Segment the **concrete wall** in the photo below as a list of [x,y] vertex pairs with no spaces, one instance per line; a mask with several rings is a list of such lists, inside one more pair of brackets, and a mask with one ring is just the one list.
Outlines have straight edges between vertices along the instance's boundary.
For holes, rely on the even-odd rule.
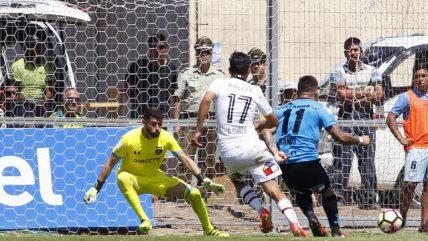
[[[148,34],[158,31],[169,33],[170,52],[171,60],[181,67],[185,67],[195,62],[193,46],[198,36],[208,36],[221,47],[219,68],[228,73],[228,58],[234,50],[247,51],[256,46],[266,51],[268,42],[267,35],[267,4],[270,0],[201,0],[133,1],[116,0],[112,1],[91,0],[85,2],[69,0],[90,12],[92,21],[84,26],[69,25],[65,32],[67,45],[74,50],[69,53],[76,71],[77,86],[89,102],[103,102],[118,101],[122,108],[88,109],[88,117],[114,117],[127,115],[127,98],[122,88],[128,64],[146,53],[147,49],[145,42]],[[343,58],[343,41],[350,36],[357,36],[364,42],[372,41],[379,37],[406,35],[426,32],[427,21],[424,0],[308,0],[304,1],[288,0],[278,0],[279,15],[278,19],[279,59],[279,79],[297,81],[298,77],[305,74],[311,74],[322,80]]]
[[[297,80],[302,74],[311,74],[323,79],[328,72],[344,59],[343,52],[343,42],[347,37],[354,36],[358,37],[364,42],[372,41],[379,37],[408,35],[416,33],[426,33],[427,19],[425,1],[421,0],[410,0],[406,1],[394,0],[309,0],[305,1],[287,0],[279,0],[280,17],[279,34],[280,67],[279,75],[282,80]],[[207,35],[222,43],[223,48],[222,55],[223,60],[222,69],[227,70],[227,58],[233,50],[240,50],[247,51],[254,46],[266,49],[266,4],[267,0],[191,0],[189,17],[191,41],[194,41],[196,25],[194,19],[196,18],[195,3],[199,4],[199,35]]]

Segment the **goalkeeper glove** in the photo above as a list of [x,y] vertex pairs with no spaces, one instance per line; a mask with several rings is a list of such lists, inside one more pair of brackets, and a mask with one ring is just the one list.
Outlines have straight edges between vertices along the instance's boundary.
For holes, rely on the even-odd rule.
[[224,192],[224,186],[220,184],[214,182],[209,178],[203,176],[203,174],[199,174],[195,176],[198,180],[198,186],[203,186],[209,190],[213,192],[217,195]]
[[90,188],[85,194],[84,198],[83,199],[86,204],[89,204],[95,202],[98,194],[100,191],[104,182],[97,180],[97,181],[94,186],[95,187]]

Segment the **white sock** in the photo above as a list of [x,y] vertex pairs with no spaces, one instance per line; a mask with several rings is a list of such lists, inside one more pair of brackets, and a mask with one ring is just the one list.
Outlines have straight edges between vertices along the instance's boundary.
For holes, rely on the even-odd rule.
[[243,199],[244,203],[248,204],[249,205],[256,211],[259,213],[260,213],[263,207],[263,203],[262,202],[256,195],[255,191],[248,185],[247,185],[243,188],[242,188],[239,194],[239,196]]
[[291,223],[293,223],[298,222],[296,213],[295,212],[289,199],[281,199],[277,204],[278,207],[281,212],[282,213],[284,214],[287,220]]

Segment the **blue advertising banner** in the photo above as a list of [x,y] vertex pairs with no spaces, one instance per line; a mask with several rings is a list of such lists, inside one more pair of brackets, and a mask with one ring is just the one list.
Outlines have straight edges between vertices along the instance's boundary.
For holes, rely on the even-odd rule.
[[[66,227],[70,228],[91,227],[117,227],[138,226],[140,221],[127,202],[117,186],[114,173],[119,165],[115,168],[103,187],[95,203],[87,205],[82,201],[86,190],[93,186],[102,167],[121,136],[132,128],[83,128],[75,129],[71,128],[17,129],[7,129],[0,129],[0,230],[17,229],[33,229]],[[153,221],[153,209],[151,195],[141,195],[140,199],[147,214]]]

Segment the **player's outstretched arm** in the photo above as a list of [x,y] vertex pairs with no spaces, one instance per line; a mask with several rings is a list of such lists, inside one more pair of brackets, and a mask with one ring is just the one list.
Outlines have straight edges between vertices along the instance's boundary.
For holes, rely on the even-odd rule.
[[95,202],[98,194],[100,191],[105,181],[110,174],[112,170],[119,160],[113,153],[104,165],[101,171],[98,176],[98,178],[94,186],[87,191],[83,199],[86,204],[89,204]]
[[185,165],[187,169],[191,171],[193,175],[197,178],[198,182],[198,186],[202,185],[203,186],[216,194],[218,194],[224,192],[224,186],[220,184],[213,182],[211,179],[204,176],[199,168],[192,159],[185,154],[184,151],[181,151],[176,154],[177,159],[178,158]]
[[334,125],[329,128],[326,128],[326,131],[332,136],[334,140],[339,142],[342,144],[346,144],[350,145],[355,144],[361,144],[365,146],[369,145],[370,141],[370,137],[366,135],[362,136],[357,136],[350,133],[344,132],[338,127]]

